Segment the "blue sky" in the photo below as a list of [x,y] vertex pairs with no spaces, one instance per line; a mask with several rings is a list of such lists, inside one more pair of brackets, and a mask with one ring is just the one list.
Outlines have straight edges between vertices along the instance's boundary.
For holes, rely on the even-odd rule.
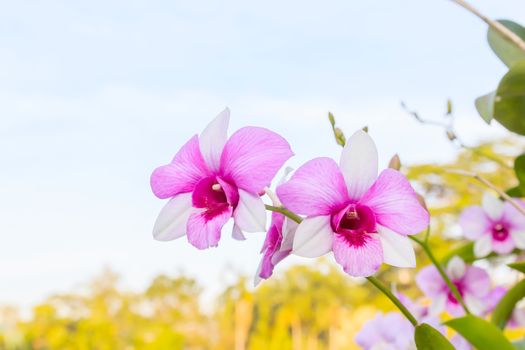
[[[378,144],[383,164],[397,151],[406,163],[449,159],[455,152],[440,131],[414,123],[398,106],[401,99],[430,118],[440,118],[447,98],[452,98],[456,109],[458,133],[471,143],[503,135],[499,126],[488,127],[477,117],[472,99],[493,89],[506,69],[487,48],[485,24],[448,0],[336,1],[317,2],[291,1],[248,2],[244,1],[93,1],[0,1],[0,229],[2,252],[0,256],[0,301],[28,305],[53,292],[65,291],[84,282],[107,265],[122,273],[126,286],[143,287],[156,273],[184,271],[196,277],[212,291],[218,291],[233,272],[254,273],[264,234],[252,234],[247,242],[234,242],[225,232],[219,248],[199,253],[183,240],[169,243],[154,242],[150,227],[163,203],[151,195],[148,182],[151,169],[168,161],[188,138],[202,130],[209,120],[228,105],[232,112],[231,132],[245,125],[266,126],[288,138],[297,156],[288,163],[292,168],[318,155],[338,157],[339,150],[333,142],[325,115],[332,110],[347,134],[367,124]],[[489,16],[525,22],[525,5],[522,0],[480,1],[471,2]],[[304,260],[290,259],[289,264]]]

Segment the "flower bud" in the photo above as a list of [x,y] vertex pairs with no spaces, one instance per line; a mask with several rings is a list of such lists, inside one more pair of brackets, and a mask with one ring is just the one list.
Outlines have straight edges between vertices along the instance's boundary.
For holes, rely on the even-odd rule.
[[398,154],[395,154],[391,159],[389,162],[388,167],[389,168],[396,170],[400,170],[401,166],[401,162],[399,157]]

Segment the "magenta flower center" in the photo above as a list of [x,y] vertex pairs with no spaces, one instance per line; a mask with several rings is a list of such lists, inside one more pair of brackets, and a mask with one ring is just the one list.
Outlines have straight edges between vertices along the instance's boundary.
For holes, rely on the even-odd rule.
[[346,207],[332,216],[332,227],[334,231],[337,234],[341,235],[350,246],[363,246],[370,237],[370,233],[376,233],[376,222],[375,215],[369,207],[357,204],[351,204]]
[[197,183],[193,192],[192,197],[193,206],[197,208],[201,208],[205,209],[205,216],[208,220],[220,214],[230,206],[235,207],[238,202],[238,193],[237,188],[223,181],[220,183],[216,177],[207,177]]
[[[464,297],[464,293],[462,283],[461,283],[458,281],[452,281],[452,282],[456,287],[461,297]],[[450,289],[449,290],[447,286],[448,291],[447,296],[449,301],[454,304],[458,304],[459,303],[458,301]]]
[[492,228],[492,233],[493,239],[499,241],[503,241],[507,239],[509,234],[508,229],[501,223],[496,223]]

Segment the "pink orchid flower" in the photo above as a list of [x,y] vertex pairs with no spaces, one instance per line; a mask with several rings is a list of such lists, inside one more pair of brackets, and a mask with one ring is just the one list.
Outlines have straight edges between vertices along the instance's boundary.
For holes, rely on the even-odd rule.
[[170,163],[155,169],[151,177],[151,187],[155,195],[162,199],[171,198],[161,211],[154,225],[153,234],[157,240],[166,241],[176,239],[186,234],[189,242],[199,249],[217,246],[221,235],[221,229],[232,216],[234,220],[233,238],[244,239],[243,232],[256,232],[265,231],[266,215],[264,204],[259,195],[270,182],[281,167],[293,154],[287,141],[275,133],[263,128],[253,127],[245,127],[238,130],[228,139],[229,110],[227,108],[215,118],[199,136],[195,135],[181,148]]
[[406,235],[418,233],[427,227],[429,222],[429,214],[418,202],[416,194],[407,180],[400,172],[392,169],[386,169],[378,176],[378,156],[376,147],[370,136],[365,131],[358,131],[348,141],[342,152],[339,166],[331,158],[317,158],[308,162],[298,169],[289,181],[277,188],[277,194],[285,206],[292,211],[307,216],[297,229],[293,245],[293,254],[305,257],[317,257],[333,251],[336,260],[350,276],[369,276],[375,273],[383,262],[397,267],[415,267],[415,256],[412,244]]
[[[486,271],[476,266],[467,266],[461,258],[455,256],[449,262],[446,268],[446,272],[451,281],[456,287],[458,291],[468,308],[475,314],[480,315],[484,312],[485,308],[484,304],[491,289],[490,277]],[[431,265],[424,268],[420,271],[416,277],[416,283],[426,296],[432,299],[432,303],[430,307],[431,314],[438,314],[445,310],[454,316],[462,315],[464,311],[462,307],[449,288],[435,267]]]
[[262,279],[269,279],[273,273],[274,268],[278,263],[291,254],[293,241],[298,224],[294,221],[289,219],[282,214],[273,211],[272,216],[272,221],[262,248],[261,252],[263,255],[262,259],[255,277],[255,285],[258,285]]
[[475,241],[474,248],[474,252],[477,257],[483,257],[493,252],[500,254],[507,254],[512,252],[516,248],[525,249],[525,216],[509,203],[500,200],[490,194],[486,193],[483,198],[482,202],[482,206],[472,206],[465,209],[461,215],[460,220],[460,224],[466,238]]
[[362,328],[357,334],[354,341],[364,350],[415,350],[416,346],[413,338],[414,328],[410,322],[399,313],[395,312],[391,312],[386,314],[378,313],[375,318],[366,322]]

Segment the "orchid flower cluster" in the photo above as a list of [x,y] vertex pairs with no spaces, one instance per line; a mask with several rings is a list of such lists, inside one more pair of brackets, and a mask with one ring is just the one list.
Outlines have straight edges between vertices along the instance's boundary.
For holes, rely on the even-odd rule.
[[[288,179],[287,173],[272,191],[270,186],[278,172],[294,154],[289,144],[282,136],[264,128],[250,126],[239,129],[228,138],[230,111],[226,109],[213,119],[200,135],[193,136],[181,148],[170,162],[155,169],[151,176],[151,189],[159,199],[168,199],[154,224],[153,233],[156,240],[169,241],[186,236],[189,243],[198,249],[217,247],[226,224],[233,218],[231,234],[235,240],[246,240],[246,233],[267,232],[261,251],[261,260],[254,279],[256,284],[271,277],[276,265],[291,254],[313,259],[330,253],[348,276],[366,278],[390,299],[400,312],[381,313],[367,323],[354,340],[365,350],[389,349],[394,350],[427,349],[420,339],[430,339],[441,344],[443,349],[470,349],[472,344],[480,348],[478,342],[463,338],[460,326],[448,325],[459,332],[448,341],[445,326],[440,322],[445,314],[462,321],[462,317],[483,317],[493,313],[508,292],[504,287],[492,287],[489,273],[480,267],[468,264],[458,256],[452,256],[445,265],[437,261],[427,243],[430,217],[423,200],[396,166],[378,172],[378,150],[368,132],[359,130],[341,143],[343,147],[339,161],[324,157],[314,158],[296,169]],[[465,238],[473,241],[473,253],[478,259],[493,254],[504,255],[525,247],[525,217],[521,202],[517,199],[503,200],[486,193],[480,206],[466,207],[459,220]],[[414,280],[425,297],[414,301],[402,294],[393,292],[374,276],[383,264],[404,268],[416,268],[416,257],[413,242],[419,245],[433,263],[421,269]],[[511,326],[525,326],[525,311],[513,307],[512,314],[505,315],[502,322]],[[271,222],[267,228],[267,211],[271,211]],[[424,240],[413,235],[426,231]],[[272,203],[264,204],[265,195]]]

